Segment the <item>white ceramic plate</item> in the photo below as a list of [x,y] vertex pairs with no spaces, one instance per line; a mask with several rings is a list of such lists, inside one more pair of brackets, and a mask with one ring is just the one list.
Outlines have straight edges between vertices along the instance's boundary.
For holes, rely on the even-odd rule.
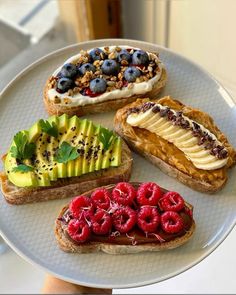
[[[194,205],[194,216],[197,224],[197,228],[194,236],[188,244],[174,250],[164,252],[114,256],[105,254],[68,254],[58,249],[53,230],[54,222],[61,207],[70,200],[66,199],[21,206],[12,206],[7,204],[1,195],[0,199],[0,230],[2,235],[14,250],[27,260],[43,268],[56,276],[66,280],[87,286],[121,288],[136,287],[161,281],[176,275],[195,265],[210,254],[226,237],[232,229],[235,223],[236,199],[236,184],[235,180],[236,170],[230,171],[227,185],[220,193],[209,195],[198,193],[167,176],[139,156],[134,155],[134,164],[132,176],[132,180],[141,181],[155,181],[167,189],[179,191],[188,201]],[[185,103],[209,112],[214,118],[217,124],[228,137],[233,145],[236,146],[236,107],[229,95],[209,74],[193,63],[169,50],[147,43],[128,40],[97,40],[68,47],[50,54],[30,66],[17,76],[5,89],[0,100],[0,135],[1,141],[0,154],[6,152],[13,136],[18,130],[26,129],[41,117],[46,118],[42,100],[42,90],[47,77],[66,59],[80,50],[100,46],[125,44],[151,51],[159,51],[162,61],[166,64],[168,75],[168,82],[163,94],[168,94],[180,99]],[[90,116],[94,121],[111,127],[114,113],[106,113]]]

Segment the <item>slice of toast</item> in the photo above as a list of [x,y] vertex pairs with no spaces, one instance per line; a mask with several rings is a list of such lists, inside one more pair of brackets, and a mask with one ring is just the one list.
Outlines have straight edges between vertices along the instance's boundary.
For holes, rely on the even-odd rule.
[[231,146],[226,137],[215,124],[213,119],[207,114],[197,109],[187,106],[186,106],[179,101],[167,96],[162,98],[159,100],[152,100],[152,101],[175,110],[182,113],[189,118],[201,124],[216,136],[219,141],[224,144],[228,151],[228,160],[226,165],[221,168],[213,170],[205,170],[196,168],[191,161],[186,158],[185,154],[174,145],[161,137],[145,129],[131,126],[126,122],[130,109],[139,107],[150,100],[148,99],[138,99],[136,102],[132,103],[117,111],[114,121],[116,132],[127,142],[131,149],[148,159],[148,160],[168,175],[174,177],[181,182],[195,190],[208,193],[213,193],[221,189],[225,184],[227,180],[227,172],[229,168],[235,165],[236,161],[236,150]]
[[[191,218],[191,225],[187,231],[185,231],[183,235],[175,237],[169,241],[164,241],[160,242],[157,238],[155,242],[150,242],[133,244],[111,243],[108,241],[101,242],[95,241],[91,241],[81,244],[71,239],[64,229],[62,218],[64,214],[68,209],[69,205],[66,205],[60,212],[58,217],[55,223],[55,236],[57,240],[59,246],[63,251],[71,253],[95,253],[100,251],[104,252],[108,254],[132,254],[147,251],[160,251],[172,249],[176,248],[188,242],[192,236],[194,232],[196,227],[195,222],[193,218]],[[185,203],[185,207],[191,211],[193,210],[193,206],[186,202]],[[90,190],[90,191],[83,193],[84,196],[90,196],[95,189]],[[116,185],[110,185],[103,187],[110,191]],[[131,184],[136,188],[141,184],[136,182]],[[162,189],[163,191],[167,190]]]
[[[44,102],[47,112],[51,115],[57,115],[64,114],[82,116],[88,114],[105,112],[118,109],[129,103],[133,102],[139,97],[151,97],[155,98],[165,85],[167,80],[167,73],[164,65],[159,58],[159,53],[145,51],[129,46],[119,45],[121,46],[108,46],[82,51],[66,60],[47,80],[44,89]],[[99,92],[90,84],[97,79],[102,79],[103,83],[102,92]],[[106,62],[109,63],[113,62],[116,69],[112,71],[103,67]],[[67,79],[68,86],[64,88],[65,82],[63,79]],[[134,69],[136,73],[129,75],[128,68],[133,73]],[[85,72],[83,67],[88,67]]]
[[56,199],[61,199],[67,197],[72,197],[82,193],[87,190],[103,185],[105,185],[122,181],[128,181],[130,177],[131,173],[132,165],[132,160],[131,153],[127,145],[123,141],[122,146],[122,156],[121,165],[117,167],[113,167],[106,169],[82,175],[83,176],[77,177],[63,178],[53,182],[51,186],[44,187],[30,188],[17,187],[8,180],[7,175],[3,172],[0,173],[0,180],[2,192],[7,202],[11,204],[17,205],[36,202],[45,201]]

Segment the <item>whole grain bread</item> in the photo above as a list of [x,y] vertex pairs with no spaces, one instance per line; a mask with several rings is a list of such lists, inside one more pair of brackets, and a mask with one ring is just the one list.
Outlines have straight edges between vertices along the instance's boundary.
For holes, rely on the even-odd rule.
[[[167,242],[154,242],[142,244],[133,245],[121,244],[116,244],[107,242],[103,242],[91,241],[87,243],[81,244],[77,243],[70,238],[63,229],[62,223],[61,219],[68,208],[67,204],[60,212],[56,221],[55,222],[55,231],[54,229],[56,239],[61,250],[71,253],[95,253],[100,251],[104,252],[108,254],[132,254],[147,251],[160,251],[172,249],[176,248],[188,242],[194,233],[196,227],[194,219],[192,219],[192,224],[188,231],[186,231],[184,235],[177,237]],[[185,205],[189,210],[193,210],[193,206],[186,202],[185,201]],[[90,196],[95,189],[91,190],[82,194],[84,195]],[[104,187],[107,189],[112,189],[115,185],[110,185]]]
[[122,146],[122,156],[121,165],[117,167],[113,167],[90,173],[77,177],[63,178],[53,182],[51,186],[31,188],[27,187],[18,187],[13,184],[9,181],[5,172],[0,172],[0,179],[1,189],[4,196],[7,202],[11,204],[17,205],[36,202],[45,201],[56,199],[60,199],[68,197],[73,197],[82,193],[83,192],[96,187],[122,181],[128,181],[130,177],[131,173],[132,165],[132,158],[131,153],[127,145],[123,141]]
[[[219,169],[209,171],[205,171],[197,168],[185,157],[185,164],[177,166],[170,162],[170,157],[163,151],[163,155],[152,154],[147,147],[147,139],[151,132],[138,128],[134,128],[127,123],[126,120],[130,108],[137,107],[150,99],[138,99],[136,102],[132,103],[117,111],[114,122],[116,132],[125,140],[132,150],[136,152],[147,159],[165,173],[175,178],[181,182],[195,190],[208,193],[213,193],[223,188],[223,187],[227,181],[227,173],[229,168],[235,165],[236,161],[236,151],[230,144],[226,137],[215,124],[213,119],[206,113],[202,111],[185,105],[179,101],[168,96],[160,99],[152,100],[159,103],[174,109],[180,111],[185,115],[206,127],[222,142],[227,149],[229,155],[227,164],[223,167]],[[184,153],[177,149],[177,147],[156,135],[155,134],[157,145],[161,140],[163,149],[167,148],[171,150],[171,158],[176,159],[176,163],[180,162],[178,155],[184,156]],[[145,131],[145,135],[141,140],[137,133],[144,134]]]
[[73,106],[57,103],[49,99],[48,95],[48,91],[50,86],[50,78],[48,79],[44,88],[44,104],[47,111],[49,115],[61,115],[65,113],[71,116],[73,115],[82,116],[95,113],[107,112],[112,110],[116,110],[136,100],[137,98],[144,97],[156,98],[157,96],[165,86],[167,79],[167,74],[165,68],[163,68],[161,77],[159,81],[155,85],[154,83],[153,89],[149,92],[145,93],[142,95],[136,95],[128,97],[110,100],[93,104],[88,104],[81,106]]

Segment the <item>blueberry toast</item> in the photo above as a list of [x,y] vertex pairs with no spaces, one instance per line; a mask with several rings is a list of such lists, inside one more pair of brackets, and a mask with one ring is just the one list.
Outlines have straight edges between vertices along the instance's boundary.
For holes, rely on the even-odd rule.
[[79,52],[81,53],[70,58],[52,74],[47,81],[44,90],[44,101],[47,112],[51,115],[59,115],[65,113],[80,116],[90,113],[99,113],[117,109],[133,101],[138,97],[146,96],[155,97],[166,84],[167,76],[164,64],[160,61],[158,53],[153,53],[125,46],[107,46]]

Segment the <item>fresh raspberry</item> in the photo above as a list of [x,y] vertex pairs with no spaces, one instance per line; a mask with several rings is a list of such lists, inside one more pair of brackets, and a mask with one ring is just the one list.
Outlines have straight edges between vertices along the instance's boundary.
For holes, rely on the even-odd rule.
[[133,186],[130,184],[126,182],[119,182],[115,187],[112,192],[112,197],[113,201],[114,201],[121,205],[127,206],[132,205],[133,202],[136,196],[136,192]]
[[81,220],[73,219],[69,221],[68,228],[68,233],[71,238],[76,241],[80,243],[84,243],[85,242],[89,239],[91,232],[91,231],[88,225],[85,221]]
[[181,195],[176,192],[170,191],[166,193],[165,193],[161,199],[159,203],[160,203],[160,208],[164,211],[173,211],[177,212],[183,209],[184,207],[184,200],[181,196]]
[[130,231],[134,226],[136,223],[137,219],[137,215],[136,211],[127,206],[128,207],[123,207],[118,209],[113,213],[112,217],[112,221],[115,228],[115,229],[121,233],[126,233]]
[[148,182],[141,184],[137,192],[137,202],[141,205],[146,205],[155,206],[157,205],[160,198],[161,198],[162,194],[160,187],[156,184],[152,182]]
[[161,215],[161,224],[162,228],[166,233],[170,233],[171,234],[180,232],[183,228],[184,226],[184,222],[181,216],[176,212],[171,211],[167,211]]
[[106,210],[110,207],[110,194],[107,189],[102,188],[94,191],[91,196],[91,199],[96,209],[97,208],[98,208]]
[[139,213],[138,211],[137,219],[137,223],[140,229],[148,233],[155,232],[160,222],[160,217],[158,212],[156,208],[149,206],[143,206],[142,208],[141,206]]
[[83,212],[87,214],[85,215],[90,215],[93,211],[93,206],[92,201],[88,197],[81,195],[82,196],[78,196],[73,199],[72,200],[69,205],[69,209],[72,214],[74,218],[81,218],[82,211]]
[[112,223],[111,216],[106,211],[102,209],[98,209],[92,218],[92,229],[95,234],[100,235],[105,235],[109,233],[112,227]]

